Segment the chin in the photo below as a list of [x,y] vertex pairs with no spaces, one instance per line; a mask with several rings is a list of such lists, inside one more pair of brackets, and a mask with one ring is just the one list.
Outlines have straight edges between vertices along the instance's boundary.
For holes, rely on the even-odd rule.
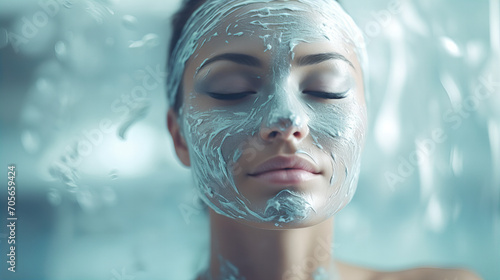
[[236,219],[236,221],[244,225],[259,229],[270,230],[281,230],[298,229],[312,227],[316,226],[330,220],[333,216],[322,215],[318,215],[314,213],[306,217],[289,217],[277,216],[274,218],[267,221],[251,221],[244,219]]
[[[342,189],[345,191],[339,191],[334,194],[330,194],[329,188],[323,189],[321,186],[320,189],[305,191],[299,188],[285,188],[275,193],[269,193],[265,194],[259,193],[251,198],[235,194],[229,198],[220,196],[208,197],[202,197],[207,203],[216,213],[236,221],[242,224],[261,229],[277,230],[284,229],[296,229],[316,226],[330,219],[350,202],[354,192],[347,193],[346,188],[337,187],[332,190]],[[239,190],[241,195],[243,192]]]

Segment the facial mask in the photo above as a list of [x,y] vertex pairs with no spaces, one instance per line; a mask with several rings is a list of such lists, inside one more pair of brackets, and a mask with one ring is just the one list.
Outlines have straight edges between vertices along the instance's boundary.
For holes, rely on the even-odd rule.
[[[356,189],[360,165],[360,156],[364,142],[366,119],[365,106],[354,97],[360,86],[349,73],[351,65],[341,62],[330,78],[335,81],[335,88],[346,90],[346,97],[337,102],[324,102],[320,99],[305,99],[294,85],[291,77],[291,62],[295,57],[294,49],[301,43],[332,42],[346,46],[346,51],[354,50],[361,65],[366,65],[366,55],[361,33],[354,23],[337,2],[328,0],[299,0],[295,1],[251,0],[232,1],[222,0],[208,0],[190,18],[169,62],[168,91],[170,104],[174,104],[177,91],[183,76],[186,62],[191,58],[197,58],[202,50],[215,43],[229,46],[245,38],[260,44],[263,52],[270,56],[268,71],[262,76],[257,75],[252,79],[260,85],[257,93],[231,105],[206,108],[204,104],[196,100],[200,93],[210,87],[211,74],[205,65],[210,57],[204,56],[204,61],[196,66],[194,92],[185,92],[185,101],[179,112],[179,125],[189,147],[190,159],[195,182],[201,197],[215,212],[231,218],[260,223],[270,223],[278,227],[290,224],[298,224],[322,220],[333,215],[350,201]],[[300,190],[291,186],[280,191],[250,198],[238,186],[238,181],[246,175],[241,163],[254,162],[255,155],[261,154],[267,144],[258,135],[264,127],[285,131],[291,127],[308,127],[310,141],[300,141],[294,154],[317,164],[326,159],[329,176],[327,184],[306,190]]]

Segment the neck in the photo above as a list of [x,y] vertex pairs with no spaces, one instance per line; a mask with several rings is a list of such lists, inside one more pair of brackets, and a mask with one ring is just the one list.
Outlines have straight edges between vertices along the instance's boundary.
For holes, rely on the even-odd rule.
[[302,279],[306,280],[313,279],[315,274],[326,273],[334,269],[332,259],[331,247],[333,231],[333,217],[319,224],[307,228],[274,230],[261,229],[245,225],[234,220],[218,214],[210,210],[211,244],[209,279],[243,279],[247,280],[262,279]]

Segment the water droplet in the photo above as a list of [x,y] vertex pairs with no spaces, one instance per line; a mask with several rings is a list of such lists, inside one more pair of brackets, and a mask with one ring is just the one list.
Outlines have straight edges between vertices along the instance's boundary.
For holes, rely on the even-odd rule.
[[484,59],[487,54],[487,49],[483,42],[477,41],[471,41],[467,43],[466,50],[467,54],[466,57],[468,64],[472,65],[473,66],[479,65],[480,62]]
[[77,191],[78,187],[74,182],[66,182],[66,190],[71,193],[75,193]]
[[395,153],[398,148],[400,142],[401,134],[401,127],[397,113],[397,108],[393,107],[389,107],[380,113],[380,115],[376,121],[375,128],[375,134],[376,140],[378,144],[386,154],[391,154]]
[[8,32],[4,28],[0,28],[0,49],[8,45],[9,40],[8,36]]
[[69,9],[73,6],[73,2],[69,0],[65,0],[63,6],[68,9]]
[[109,14],[114,15],[115,13],[113,10],[106,6],[107,7],[105,7]]
[[153,33],[148,33],[150,34],[146,34],[142,39],[142,40],[146,46],[151,47],[155,47],[159,45],[159,37],[158,35]]
[[144,46],[144,42],[141,40],[137,41],[133,41],[132,43],[130,43],[128,47],[131,48],[140,48]]
[[37,80],[35,86],[38,91],[44,93],[49,92],[53,90],[53,86],[51,84],[47,79],[41,78]]
[[102,24],[103,22],[104,17],[111,15],[114,15],[114,11],[109,8],[102,3],[98,2],[90,1],[86,1],[87,6],[85,10],[90,14],[90,16],[94,18],[98,24]]
[[49,174],[55,179],[56,179],[65,184],[66,187],[69,192],[74,192],[76,191],[78,187],[76,183],[76,181],[78,177],[77,173],[75,169],[71,168],[65,164],[60,163],[56,163],[49,168]]
[[62,201],[62,197],[60,193],[57,189],[53,188],[51,188],[47,194],[47,198],[50,204],[54,206],[58,206],[60,205]]
[[123,140],[125,140],[125,134],[130,127],[136,122],[144,118],[147,114],[149,112],[150,104],[149,102],[146,102],[139,105],[134,109],[130,112],[130,117],[123,122],[118,131],[118,136]]
[[114,180],[118,179],[118,170],[116,169],[112,169],[109,174],[109,177],[112,179],[110,180]]
[[135,29],[135,26],[136,28],[138,22],[136,18],[136,17],[129,15],[124,15],[122,18],[122,22],[123,26],[127,28],[128,29]]
[[441,83],[443,86],[449,98],[452,105],[455,109],[458,109],[458,107],[463,101],[462,94],[460,90],[459,85],[452,75],[451,74],[447,72],[443,72],[440,76]]
[[94,195],[87,189],[80,189],[76,194],[76,199],[78,203],[82,208],[83,210],[90,211],[95,209],[96,205],[95,201],[94,200]]
[[40,139],[37,133],[34,132],[29,130],[26,130],[21,133],[21,142],[24,148],[28,153],[32,154],[36,153],[39,149],[40,145]]
[[435,232],[441,232],[446,225],[446,220],[444,216],[444,212],[442,204],[436,195],[433,195],[429,200],[426,211],[425,216],[425,223],[427,227],[431,230]]
[[61,41],[59,41],[55,44],[55,48],[56,56],[61,60],[65,59],[67,56],[67,48],[65,43]]
[[457,57],[462,56],[462,52],[456,42],[451,39],[452,38],[446,37],[441,37],[440,40],[441,46],[451,55]]
[[455,176],[457,176],[457,177],[461,175],[463,171],[463,152],[456,146],[455,145],[452,149],[451,156],[451,160],[450,158],[452,170]]

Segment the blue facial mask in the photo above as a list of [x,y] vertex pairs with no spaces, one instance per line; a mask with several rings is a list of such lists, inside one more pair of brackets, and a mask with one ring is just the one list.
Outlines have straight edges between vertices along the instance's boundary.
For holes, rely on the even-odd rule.
[[[232,218],[259,223],[270,223],[278,227],[323,220],[333,215],[350,201],[356,189],[366,126],[366,107],[356,96],[362,94],[362,83],[357,83],[352,73],[363,69],[355,69],[351,62],[334,57],[336,70],[321,79],[331,81],[331,86],[336,89],[334,98],[325,99],[303,94],[292,76],[292,62],[297,57],[294,51],[300,44],[329,43],[345,47],[344,53],[354,52],[362,66],[366,65],[366,57],[362,35],[358,28],[337,2],[325,0],[273,1],[237,1],[209,0],[196,10],[188,22],[169,62],[168,91],[170,104],[174,104],[178,88],[185,72],[186,63],[196,63],[193,79],[193,90],[185,93],[178,120],[182,134],[189,148],[190,160],[196,185],[204,202],[219,214]],[[292,148],[294,154],[325,168],[325,184],[306,190],[289,187],[277,192],[251,197],[246,190],[240,188],[239,183],[248,171],[244,168],[255,161],[256,155],[262,154],[268,144],[260,136],[263,129],[285,131],[292,127],[307,127],[307,138]],[[257,92],[229,105],[208,106],[203,102],[196,101],[200,95],[208,93],[216,78],[207,65],[216,52],[223,48],[238,53],[238,46],[249,42],[257,45],[251,50],[260,51],[268,58],[263,75],[253,75],[251,79],[258,87]]]

